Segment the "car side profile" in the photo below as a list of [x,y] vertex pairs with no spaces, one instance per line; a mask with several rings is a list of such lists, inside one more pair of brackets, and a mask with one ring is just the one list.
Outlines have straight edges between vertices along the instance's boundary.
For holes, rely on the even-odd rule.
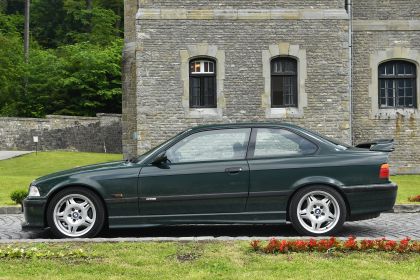
[[378,217],[380,213],[393,208],[397,192],[397,185],[389,181],[388,152],[393,151],[392,142],[383,140],[352,147],[327,138],[309,130],[291,124],[253,123],[249,124],[228,124],[201,126],[186,130],[161,145],[138,157],[128,160],[87,166],[51,174],[37,179],[31,183],[28,197],[23,201],[25,220],[23,229],[48,228],[58,237],[95,237],[106,225],[110,228],[127,228],[163,225],[190,224],[278,224],[290,222],[300,234],[313,236],[332,235],[339,231],[344,222]]

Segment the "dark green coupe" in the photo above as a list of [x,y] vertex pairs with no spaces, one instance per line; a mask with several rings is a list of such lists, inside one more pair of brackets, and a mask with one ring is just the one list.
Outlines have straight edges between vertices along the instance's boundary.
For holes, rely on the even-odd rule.
[[25,229],[50,227],[54,234],[60,237],[95,237],[105,225],[111,228],[128,228],[161,225],[188,224],[277,224],[289,221],[299,233],[306,235],[332,235],[340,229],[345,221],[357,220],[377,217],[382,212],[392,209],[396,198],[397,186],[389,181],[388,152],[392,151],[393,141],[381,141],[363,144],[359,147],[351,147],[297,126],[288,124],[262,124],[256,123],[201,126],[187,130],[141,156],[130,160],[93,165],[55,173],[35,180],[30,186],[29,195],[24,201]]

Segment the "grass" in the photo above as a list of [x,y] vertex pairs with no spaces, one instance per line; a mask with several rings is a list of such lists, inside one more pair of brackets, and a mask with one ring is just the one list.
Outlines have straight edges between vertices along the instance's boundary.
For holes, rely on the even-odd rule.
[[[41,152],[36,155],[34,153],[7,160],[0,161],[0,205],[14,205],[9,196],[11,192],[18,189],[26,189],[32,180],[40,176],[57,171],[80,166],[102,162],[117,160],[121,159],[123,155],[117,154],[110,154],[88,153],[55,151],[57,152]],[[399,187],[397,203],[404,204],[417,202],[408,202],[408,196],[420,195],[420,175],[400,175],[396,176],[392,176],[391,180],[397,183]]]
[[75,167],[97,163],[122,159],[122,155],[118,154],[83,153],[79,152],[72,152],[57,151],[53,152],[39,152],[37,155],[34,153],[6,160],[0,161],[0,205],[14,205],[10,198],[10,193],[15,190],[20,189],[27,189],[31,181],[38,177],[54,172]]
[[397,203],[400,204],[419,204],[419,202],[410,202],[408,201],[408,197],[414,196],[416,195],[420,195],[420,175],[395,175],[397,176],[392,176],[391,180],[398,184],[399,187],[398,192]]
[[[208,243],[200,242],[179,243],[171,242],[157,243],[153,242],[141,243],[111,243],[81,244],[70,243],[64,244],[39,244],[34,246],[41,248],[46,248],[51,251],[76,249],[81,248],[91,256],[87,259],[68,259],[64,258],[50,259],[0,259],[0,279],[129,279],[285,279],[401,279],[405,280],[414,279],[419,279],[420,271],[420,255],[412,253],[403,255],[382,252],[372,253],[296,253],[281,255],[269,255],[251,252],[248,242],[238,241],[231,242],[212,242]],[[0,249],[5,246],[0,245]]]

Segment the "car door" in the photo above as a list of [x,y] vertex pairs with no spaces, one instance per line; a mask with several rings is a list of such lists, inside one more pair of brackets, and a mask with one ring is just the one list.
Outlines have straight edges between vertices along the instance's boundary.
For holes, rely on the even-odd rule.
[[221,129],[195,132],[185,137],[165,151],[168,161],[160,164],[150,164],[141,169],[139,181],[139,211],[141,216],[148,215],[160,215],[228,213],[236,213],[244,211],[248,194],[249,182],[249,168],[245,158],[251,130],[250,128],[241,128],[237,129]]
[[317,161],[314,155],[318,149],[317,145],[304,137],[290,130],[279,128],[255,128],[252,133],[250,148],[248,159],[250,170],[250,191],[246,209],[248,212],[269,211],[275,211],[284,216],[278,216],[279,219],[284,219],[288,198],[292,191],[292,187],[299,179],[307,176],[316,175]]

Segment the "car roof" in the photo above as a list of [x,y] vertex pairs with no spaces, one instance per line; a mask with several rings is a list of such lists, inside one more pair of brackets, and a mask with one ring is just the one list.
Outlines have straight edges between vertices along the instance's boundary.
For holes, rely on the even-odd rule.
[[280,127],[287,127],[299,129],[300,128],[299,126],[288,123],[278,122],[245,122],[243,123],[234,123],[216,124],[212,124],[196,126],[191,128],[191,130],[210,130],[214,129],[233,128],[243,128],[262,127],[271,127],[275,126]]

